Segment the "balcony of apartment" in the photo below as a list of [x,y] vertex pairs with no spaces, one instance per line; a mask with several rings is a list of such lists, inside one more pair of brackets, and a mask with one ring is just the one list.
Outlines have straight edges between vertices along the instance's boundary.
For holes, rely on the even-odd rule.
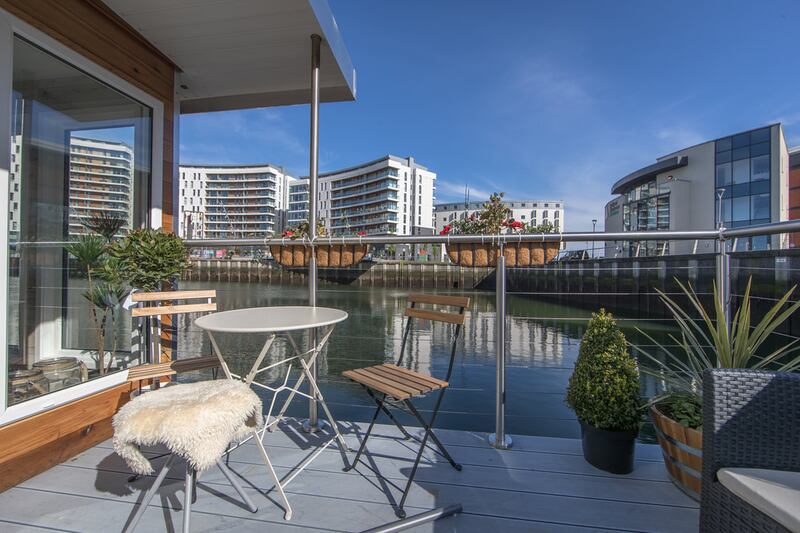
[[254,193],[246,194],[239,193],[233,194],[226,194],[215,192],[208,192],[206,195],[206,201],[207,205],[260,205],[275,206],[275,194]]
[[273,186],[277,185],[277,177],[271,174],[267,175],[260,174],[262,175],[207,175],[206,180],[208,184],[215,184],[220,185],[224,184],[228,185],[232,184],[253,183],[268,183]]
[[[612,306],[635,354],[654,347],[642,330],[663,347],[678,330],[655,307],[654,289],[674,291],[668,273],[692,278],[708,303],[713,279],[719,280],[721,306],[735,308],[743,293],[742,275],[758,275],[762,308],[800,272],[797,254],[754,256],[727,254],[729,242],[750,237],[744,230],[664,232],[658,238],[719,241],[719,253],[675,258],[636,258],[635,264],[583,255],[580,265],[568,257],[539,268],[505,268],[505,253],[494,267],[453,265],[429,251],[457,245],[519,247],[522,243],[585,244],[654,237],[643,234],[568,233],[525,236],[390,236],[373,227],[364,236],[321,238],[297,246],[372,246],[375,254],[399,254],[350,268],[281,268],[265,254],[269,246],[285,246],[286,239],[266,240],[271,226],[241,227],[220,222],[204,232],[210,239],[187,243],[194,251],[211,252],[196,278],[179,281],[181,291],[203,291],[203,304],[154,328],[131,317],[115,333],[122,345],[110,355],[116,364],[108,374],[74,364],[70,378],[7,380],[0,403],[27,414],[2,427],[2,480],[9,488],[0,494],[0,524],[3,531],[119,531],[128,527],[146,493],[156,481],[155,473],[136,476],[113,448],[111,416],[130,400],[140,404],[187,383],[243,377],[256,384],[265,411],[277,389],[297,384],[297,374],[282,374],[269,365],[292,354],[310,366],[303,386],[318,378],[319,389],[304,387],[274,431],[251,439],[223,455],[229,470],[212,468],[193,480],[182,459],[169,466],[163,445],[139,447],[164,482],[142,516],[138,531],[175,531],[191,507],[191,530],[395,531],[416,525],[416,531],[697,531],[699,504],[673,485],[652,426],[645,425],[635,445],[636,458],[630,475],[613,474],[590,465],[583,457],[580,424],[562,402],[592,310]],[[323,101],[354,99],[354,73],[326,2],[242,1],[235,17],[227,3],[209,2],[189,11],[171,0],[146,3],[106,0],[109,9],[89,0],[69,4],[94,9],[91,27],[78,14],[69,25],[50,20],[61,31],[80,31],[99,57],[112,41],[115,55],[149,40],[163,45],[128,55],[135,77],[122,68],[113,71],[133,82],[165,83],[162,108],[193,112],[302,103],[308,100],[308,67],[295,59],[310,55],[309,34],[324,35],[322,57]],[[15,242],[9,249],[9,329],[8,342],[63,351],[91,366],[93,331],[87,324],[86,278],[57,265],[65,244],[46,237],[38,242]],[[270,353],[261,340],[223,331],[215,341],[231,363],[204,362],[219,367],[177,371],[214,352],[211,340],[195,321],[207,310],[309,305],[347,312],[314,362],[294,344],[316,347],[323,339],[319,330],[276,340]],[[453,369],[433,432],[437,439],[416,456],[417,440],[429,435],[412,414],[383,419],[374,427],[364,463],[346,472],[376,413],[374,400],[341,372],[394,362],[417,377],[387,395],[419,397],[437,377]],[[745,437],[731,447],[751,457],[776,440],[792,453],[797,427],[795,388],[784,419],[769,410],[734,421]],[[408,295],[415,292],[447,298],[468,296],[460,336],[435,312],[404,333],[409,318]],[[187,436],[206,437],[198,426],[208,409],[178,421]],[[339,203],[336,208],[382,202],[398,194],[390,192]],[[644,399],[661,392],[662,380],[644,378],[640,389]],[[404,510],[416,522],[398,524],[399,493],[410,487]],[[98,21],[119,25],[120,40],[105,39]],[[12,0],[11,5],[49,19],[51,11]],[[426,419],[439,406],[429,396],[418,404]],[[286,515],[276,484],[282,485],[295,513]],[[337,423],[322,425],[324,396]],[[171,223],[168,201],[144,215],[165,213],[164,224]],[[794,322],[778,334],[787,341],[799,336]],[[153,310],[140,303],[138,310],[169,317],[174,308]],[[168,168],[176,159],[159,158],[154,151],[154,168]],[[36,275],[23,279],[29,260],[38,260]],[[255,513],[239,500],[241,493],[259,506]],[[334,426],[342,432],[344,442],[330,444]],[[456,505],[460,513],[430,523]],[[3,362],[24,352],[8,347]],[[441,448],[448,448],[459,468],[445,458]],[[178,92],[173,72],[187,83]],[[448,366],[453,339],[458,357]],[[165,153],[174,141],[166,127]],[[268,368],[249,373],[257,360]],[[209,289],[215,290],[216,304],[207,302]],[[405,338],[406,360],[397,361]],[[59,9],[57,17],[70,17],[69,9]],[[41,327],[27,334],[32,319]],[[185,66],[179,73],[168,57]],[[165,295],[148,295],[159,305]]]
[[344,218],[354,216],[368,215],[368,214],[388,212],[398,212],[399,208],[396,202],[387,202],[382,204],[365,208],[350,208],[346,209],[332,208],[330,218],[332,220],[340,218]]
[[399,190],[398,181],[397,179],[382,179],[371,185],[354,187],[332,191],[331,195],[331,199],[334,200],[357,196],[360,196],[374,192],[388,190]]
[[331,222],[331,227],[335,229],[342,228],[352,228],[356,231],[363,229],[369,229],[370,226],[377,224],[382,224],[388,222],[397,222],[398,220],[397,214],[392,213],[388,213],[377,216],[357,216],[340,219]]
[[347,207],[368,205],[387,200],[398,200],[398,192],[390,190],[382,193],[373,194],[360,198],[356,198],[348,200],[333,200],[331,203],[331,209],[334,210]]
[[344,189],[380,180],[387,177],[398,177],[398,170],[393,168],[388,168],[379,171],[356,177],[333,180],[331,182],[331,190],[337,190]]

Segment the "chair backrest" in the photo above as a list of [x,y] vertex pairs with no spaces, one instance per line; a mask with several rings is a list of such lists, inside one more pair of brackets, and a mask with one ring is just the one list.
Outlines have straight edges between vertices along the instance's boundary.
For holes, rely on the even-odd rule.
[[[455,329],[452,335],[450,357],[447,373],[445,380],[449,380],[452,371],[458,339],[465,320],[465,311],[469,306],[471,298],[462,296],[432,295],[413,293],[407,296],[408,305],[404,314],[407,318],[402,340],[400,354],[397,365],[401,366],[403,361],[408,337],[414,319],[427,320],[455,325]],[[434,306],[437,308],[419,308],[420,304]],[[442,307],[449,308],[445,311],[436,309]],[[458,311],[451,311],[452,307]]]
[[[197,312],[216,311],[217,307],[216,300],[216,290],[188,290],[180,291],[136,292],[132,294],[132,301],[143,304],[132,309],[132,317],[144,317],[177,315]],[[202,300],[207,300],[203,303],[176,303],[188,300]]]
[[191,313],[217,311],[216,290],[186,290],[182,291],[170,291],[136,292],[131,295],[132,301],[140,304],[131,310],[132,317],[150,317],[157,328],[170,327],[166,329],[160,329],[160,336],[151,329],[151,341],[157,345],[148,347],[151,354],[150,364],[144,364],[131,368],[128,377],[128,381],[138,381],[146,379],[153,379],[172,375],[179,372],[216,367],[219,363],[217,356],[200,357],[178,360],[163,361],[163,355],[169,356],[169,352],[162,352],[162,350],[173,350],[175,341],[175,324],[167,320],[165,324],[161,317],[169,317]]

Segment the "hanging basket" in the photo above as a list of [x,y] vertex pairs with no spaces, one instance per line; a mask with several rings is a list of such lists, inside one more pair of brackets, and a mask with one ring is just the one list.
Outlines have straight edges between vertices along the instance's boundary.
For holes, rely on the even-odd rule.
[[[360,263],[368,251],[368,245],[316,245],[317,267],[348,267]],[[290,244],[286,245],[274,245],[269,247],[275,261],[285,267],[308,267],[312,248],[304,244]]]
[[[503,254],[506,261],[506,267],[526,267],[537,266],[552,262],[557,257],[560,246],[560,242],[538,242],[528,243],[505,243]],[[457,244],[447,244],[446,248],[448,256],[452,262],[461,266],[472,267],[496,267],[499,250],[498,245],[475,243],[459,243]]]

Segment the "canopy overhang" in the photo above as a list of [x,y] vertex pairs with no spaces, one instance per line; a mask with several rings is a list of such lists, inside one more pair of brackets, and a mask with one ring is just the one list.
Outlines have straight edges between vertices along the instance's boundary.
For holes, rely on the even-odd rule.
[[310,77],[311,35],[316,34],[322,36],[320,79],[320,98],[322,102],[353,101],[356,95],[356,74],[327,0],[218,0],[210,1],[188,0],[103,0],[109,7],[174,63],[180,71],[177,93],[181,113],[191,113],[311,103]]

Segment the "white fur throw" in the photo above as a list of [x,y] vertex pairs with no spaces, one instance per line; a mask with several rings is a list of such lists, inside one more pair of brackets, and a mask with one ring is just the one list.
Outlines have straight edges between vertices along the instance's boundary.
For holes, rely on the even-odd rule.
[[140,451],[139,446],[165,445],[174,453],[181,455],[198,471],[202,471],[214,465],[231,442],[244,439],[263,424],[262,405],[257,395],[243,382],[226,379],[174,385],[142,394],[123,406],[113,418],[114,435],[113,440],[114,449],[126,462],[133,471],[142,475],[153,473],[152,465]]

